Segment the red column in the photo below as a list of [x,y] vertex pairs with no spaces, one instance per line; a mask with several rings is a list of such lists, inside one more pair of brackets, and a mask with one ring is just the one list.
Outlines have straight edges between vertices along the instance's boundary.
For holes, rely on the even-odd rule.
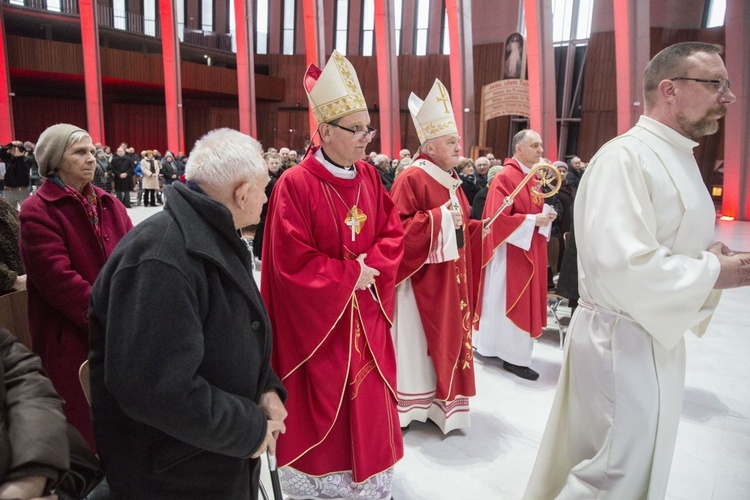
[[473,56],[471,2],[467,0],[445,0],[448,20],[450,52],[449,59],[449,68],[451,80],[451,101],[458,131],[462,137],[462,143],[465,150],[464,155],[469,156],[470,147],[476,144],[476,115],[474,91]]
[[254,60],[254,48],[252,35],[254,27],[254,19],[252,5],[249,0],[229,0],[234,1],[235,9],[236,31],[238,91],[238,96],[240,131],[253,137],[257,137],[257,131],[255,97]]
[[375,2],[375,44],[377,60],[379,101],[379,134],[381,141],[381,152],[392,157],[396,157],[401,148],[399,92],[398,73],[394,26],[395,20],[394,0],[385,0],[381,2]]
[[750,61],[750,2],[743,0],[727,0],[725,31],[725,56],[729,79],[733,82],[732,90],[737,98],[736,102],[729,106],[723,125],[724,129],[724,177],[722,203],[722,214],[746,221],[750,220],[750,146],[747,141],[750,136],[750,78],[748,78],[748,61]]
[[176,13],[173,8],[172,0],[159,0],[160,23],[162,44],[165,94],[167,132],[168,146],[169,150],[174,152],[185,151],[184,144],[184,131],[181,86],[181,71],[179,41],[177,34],[177,24]]
[[82,41],[87,120],[88,131],[94,143],[106,144],[105,137],[103,113],[100,56],[98,34],[98,26],[95,0],[79,0],[79,6]]
[[0,73],[0,106],[0,144],[7,144],[15,139],[11,93],[10,90],[10,79],[4,23],[3,9],[0,4],[0,46]]
[[650,57],[650,32],[649,0],[613,0],[615,35],[617,106],[617,134],[623,134],[634,125],[643,111],[643,74]]
[[554,63],[554,55],[552,39],[552,17],[550,1],[541,0],[524,0],[525,18],[527,30],[525,45],[529,86],[530,114],[530,128],[538,132],[544,141],[545,157],[553,160],[557,158],[557,145],[556,102]]
[[[314,64],[321,69],[325,62],[325,48],[324,35],[322,27],[324,27],[323,0],[303,0],[303,8],[305,43],[306,65]],[[317,124],[312,111],[312,107],[309,107],[310,136],[316,130]],[[298,85],[302,86],[302,81],[298,82],[292,82],[292,85]]]

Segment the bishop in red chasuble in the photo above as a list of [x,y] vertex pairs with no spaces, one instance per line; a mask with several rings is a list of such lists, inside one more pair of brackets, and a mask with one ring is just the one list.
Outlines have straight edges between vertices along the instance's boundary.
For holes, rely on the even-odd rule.
[[460,186],[461,181],[453,170],[458,161],[461,148],[448,94],[440,81],[436,80],[424,102],[412,93],[409,100],[409,108],[422,145],[412,164],[398,176],[391,190],[405,233],[405,254],[398,271],[396,317],[392,330],[398,361],[399,424],[404,427],[414,420],[435,422],[444,433],[470,426],[468,398],[476,394],[475,387],[472,348],[472,322],[475,308],[482,233],[482,221],[470,220],[470,206]]
[[[530,368],[534,338],[539,337],[546,322],[547,314],[546,287],[547,251],[546,247],[550,226],[556,215],[549,205],[545,205],[543,199],[531,191],[538,182],[533,178],[518,194],[511,205],[492,223],[490,236],[485,239],[484,246],[481,283],[474,337],[474,344],[479,355],[502,358],[505,369],[522,378],[536,380],[539,374]],[[535,164],[541,160],[543,150],[541,137],[535,131],[523,130],[513,138],[514,157],[505,160],[503,169],[495,176],[489,188],[484,211],[484,218],[490,218],[520,183]]]
[[278,438],[277,451],[282,487],[288,498],[354,498],[363,487],[374,494],[368,498],[389,500],[394,465],[404,454],[397,413],[395,352],[389,333],[393,313],[396,272],[403,253],[403,232],[393,202],[385,190],[375,168],[361,160],[375,131],[369,128],[370,121],[354,70],[342,55],[335,51],[322,73],[312,64],[306,75],[306,87],[318,124],[322,146],[309,152],[300,164],[282,173],[269,203],[260,287],[271,318],[274,339],[272,363],[289,394],[287,405],[286,433]]

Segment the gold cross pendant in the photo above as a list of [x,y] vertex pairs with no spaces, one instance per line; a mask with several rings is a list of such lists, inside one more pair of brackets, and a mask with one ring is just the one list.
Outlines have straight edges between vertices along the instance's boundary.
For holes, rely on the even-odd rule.
[[346,225],[351,228],[351,241],[355,241],[355,236],[360,233],[361,229],[365,222],[367,218],[365,214],[354,205],[349,211],[347,216],[344,221]]

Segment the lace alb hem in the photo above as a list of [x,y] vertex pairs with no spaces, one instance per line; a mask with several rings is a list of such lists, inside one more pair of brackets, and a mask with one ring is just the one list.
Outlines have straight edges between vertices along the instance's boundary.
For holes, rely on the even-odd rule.
[[338,472],[318,477],[307,475],[290,467],[284,467],[279,469],[281,484],[283,492],[291,500],[387,500],[391,498],[393,475],[393,468],[373,476],[363,483],[353,483],[351,471]]

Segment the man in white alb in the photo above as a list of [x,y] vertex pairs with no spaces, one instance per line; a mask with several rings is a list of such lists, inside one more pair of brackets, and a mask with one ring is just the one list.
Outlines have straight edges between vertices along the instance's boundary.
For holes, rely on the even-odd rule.
[[735,99],[718,46],[694,41],[671,46],[658,53],[646,67],[644,82],[645,112],[633,129],[604,145],[592,160],[576,197],[575,224],[578,253],[580,300],[570,326],[557,393],[525,499],[576,498],[661,499],[665,496],[681,411],[685,373],[685,332],[703,335],[719,298],[720,289],[750,285],[750,254],[734,252],[714,239],[714,208],[693,154],[696,138],[717,132],[719,120]]

